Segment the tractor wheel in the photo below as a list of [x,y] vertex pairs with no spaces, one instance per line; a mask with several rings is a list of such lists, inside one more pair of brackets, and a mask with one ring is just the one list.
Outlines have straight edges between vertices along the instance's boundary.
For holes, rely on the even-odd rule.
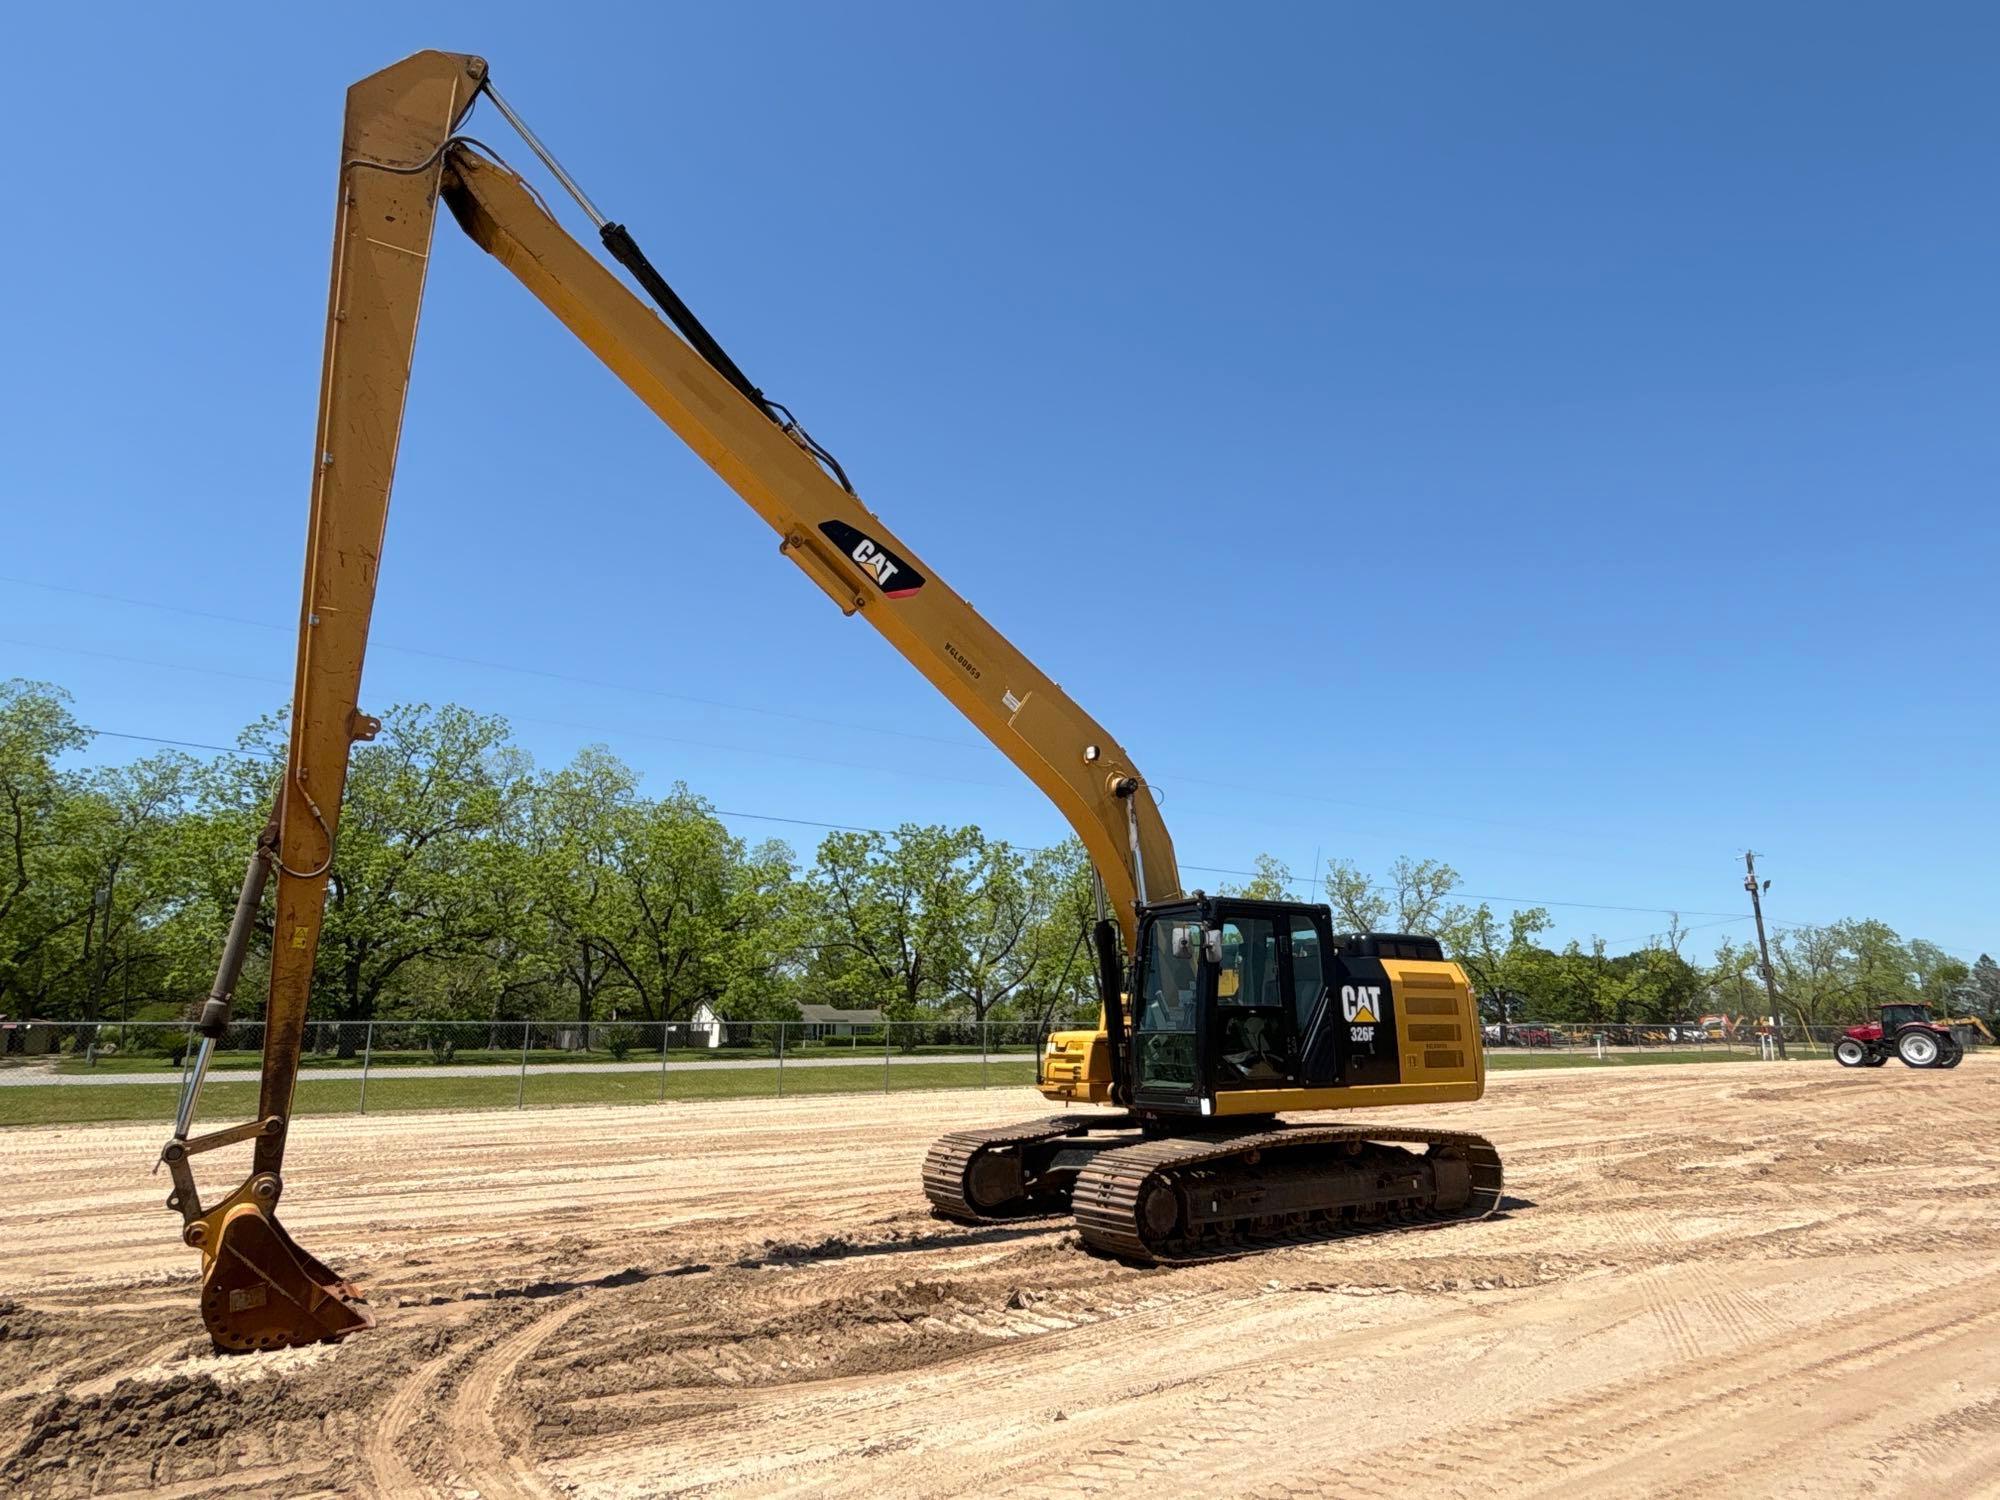
[[1871,1050],[1866,1065],[1872,1068],[1884,1067],[1890,1059],[1888,1054]]
[[1835,1060],[1842,1066],[1853,1068],[1867,1066],[1869,1062],[1869,1049],[1861,1042],[1853,1038],[1844,1038],[1835,1044],[1834,1051]]
[[1948,1069],[1956,1067],[1962,1060],[1965,1051],[1955,1038],[1946,1037],[1944,1044],[1943,1053],[1937,1066]]
[[1942,1050],[1937,1033],[1925,1028],[1911,1027],[1897,1038],[1897,1053],[1906,1065],[1915,1068],[1928,1068],[1939,1066]]

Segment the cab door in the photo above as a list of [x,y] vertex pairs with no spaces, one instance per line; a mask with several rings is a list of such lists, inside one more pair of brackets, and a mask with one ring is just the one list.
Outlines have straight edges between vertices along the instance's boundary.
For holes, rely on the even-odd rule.
[[1142,955],[1132,1027],[1134,1103],[1161,1107],[1192,1106],[1199,1078],[1197,1041],[1203,983],[1203,925],[1195,915],[1149,917],[1141,941]]
[[1232,912],[1224,909],[1216,928],[1220,949],[1215,966],[1212,1012],[1206,1051],[1215,1090],[1284,1088],[1298,1082],[1295,1011],[1286,952],[1290,935],[1281,917]]
[[1288,949],[1293,989],[1293,1008],[1298,1039],[1298,1077],[1302,1086],[1334,1087],[1344,1080],[1346,1056],[1346,1030],[1331,980],[1339,970],[1328,929],[1314,914],[1298,913],[1289,918]]

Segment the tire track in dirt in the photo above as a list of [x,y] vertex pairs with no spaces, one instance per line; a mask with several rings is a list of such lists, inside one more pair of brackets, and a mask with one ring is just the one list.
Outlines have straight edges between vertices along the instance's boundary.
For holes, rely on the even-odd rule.
[[[32,1195],[81,1174],[99,1185],[76,1212],[24,1229],[0,1203],[0,1285],[15,1287],[17,1336],[1,1338],[0,1482],[50,1499],[155,1485],[189,1499],[316,1487],[385,1493],[886,1497],[1135,1492],[1382,1496],[1696,1491],[1844,1496],[1917,1489],[1970,1492],[2000,1464],[2000,1327],[1986,1310],[2000,1287],[2000,1144],[1989,1129],[2000,1058],[1975,1055],[1957,1072],[1898,1089],[1802,1065],[1497,1075],[1485,1104],[1423,1111],[1427,1124],[1479,1130],[1502,1145],[1516,1206],[1491,1223],[1309,1246],[1183,1270],[1134,1269],[1088,1255],[1059,1220],[993,1234],[934,1223],[921,1212],[915,1170],[934,1133],[1045,1113],[1026,1092],[301,1123],[287,1222],[307,1247],[371,1287],[382,1326],[299,1365],[178,1359],[198,1338],[189,1266],[144,1179],[158,1130],[63,1131],[58,1172],[47,1133],[0,1133],[0,1163]],[[1945,1135],[1959,1145],[1913,1171],[1905,1143]],[[7,1425],[25,1424],[36,1446],[16,1459]]]
[[447,1410],[445,1427],[457,1447],[456,1466],[460,1480],[487,1500],[541,1500],[553,1492],[535,1474],[525,1454],[526,1433],[515,1434],[512,1441],[501,1430],[505,1392],[526,1359],[584,1308],[580,1300],[551,1309],[477,1358]]
[[[1868,1370],[1874,1400],[1873,1380],[1942,1343],[1979,1345],[1989,1324],[2000,1323],[2000,1308],[1987,1308],[1969,1320],[1955,1304],[1933,1302],[1928,1318],[1811,1360],[1801,1359],[1827,1342],[1814,1334],[1679,1363],[1663,1371],[1656,1369],[1552,1403],[1517,1420],[1497,1424],[1474,1441],[1450,1466],[1470,1494],[1478,1476],[1504,1467],[1510,1483],[1529,1481],[1537,1494],[1612,1493],[1658,1464],[1658,1448],[1670,1446],[1677,1483],[1700,1478],[1689,1465],[1719,1451],[1731,1456],[1742,1443],[1745,1410],[1772,1406],[1796,1386],[1824,1390],[1826,1381],[1846,1371]],[[1790,1428],[1810,1420],[1817,1431],[1845,1422],[1801,1417],[1787,1406]],[[2000,1284],[2000,1274],[1968,1281],[1963,1290]]]
[[390,1496],[418,1494],[426,1487],[400,1453],[403,1437],[423,1412],[432,1390],[446,1369],[463,1355],[448,1351],[419,1366],[396,1385],[387,1403],[369,1427],[360,1453],[377,1493]]

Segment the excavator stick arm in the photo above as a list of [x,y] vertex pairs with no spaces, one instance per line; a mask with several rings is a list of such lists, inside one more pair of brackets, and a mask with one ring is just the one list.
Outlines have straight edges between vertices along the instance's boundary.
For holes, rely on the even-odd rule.
[[[201,1069],[225,1026],[241,945],[233,936],[213,1002],[204,1011],[202,1052],[163,1157],[176,1181],[169,1205],[183,1215],[183,1239],[204,1254],[203,1317],[218,1348],[245,1351],[336,1338],[372,1322],[355,1290],[295,1243],[275,1217],[289,1119],[351,744],[380,727],[357,704],[446,144],[477,98],[486,67],[478,58],[426,51],[361,81],[348,92],[335,211],[335,228],[288,753],[275,807],[275,835],[261,852],[278,877],[257,1123],[190,1143],[187,1136]],[[254,1140],[252,1176],[211,1211],[201,1210],[187,1156],[245,1135]],[[253,907],[265,874],[254,859],[244,898]]]
[[[1179,895],[1178,865],[1152,795],[1120,746],[833,476],[830,457],[751,386],[616,225],[599,221],[608,249],[675,312],[679,334],[555,221],[513,171],[452,137],[488,82],[483,58],[424,51],[357,83],[347,93],[290,737],[273,823],[250,869],[217,984],[200,1022],[204,1041],[162,1162],[172,1168],[185,1240],[204,1254],[204,1314],[218,1347],[241,1350],[338,1337],[371,1321],[353,1289],[295,1243],[274,1215],[351,746],[380,728],[358,703],[418,318],[440,194],[470,237],[494,255],[773,528],[786,555],[847,614],[860,613],[1053,801],[1087,848],[1130,952],[1140,903]],[[254,1123],[191,1139],[188,1130],[210,1050],[227,1023],[230,996],[267,870],[277,875],[259,1112]],[[246,1139],[253,1142],[253,1175],[212,1209],[203,1209],[192,1182],[191,1154]],[[530,147],[555,165],[523,126]]]

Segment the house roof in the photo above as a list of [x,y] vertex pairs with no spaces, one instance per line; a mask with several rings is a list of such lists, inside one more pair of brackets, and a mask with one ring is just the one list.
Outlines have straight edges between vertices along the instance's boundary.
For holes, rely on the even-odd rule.
[[837,1023],[871,1025],[883,1024],[884,1014],[878,1009],[843,1009],[824,1004],[811,1003],[798,1006],[805,1022],[820,1024]]

